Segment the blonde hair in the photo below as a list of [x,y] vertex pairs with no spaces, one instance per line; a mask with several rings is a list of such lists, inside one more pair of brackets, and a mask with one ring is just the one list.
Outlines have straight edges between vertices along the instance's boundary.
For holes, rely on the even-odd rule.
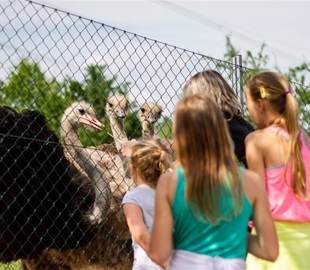
[[131,163],[137,170],[139,174],[148,185],[155,188],[157,184],[159,176],[167,171],[172,167],[171,158],[165,146],[160,143],[160,140],[144,140],[137,143],[133,145],[132,150],[131,159]]
[[306,177],[305,172],[305,166],[302,157],[300,136],[301,130],[299,124],[299,113],[298,104],[295,98],[292,94],[290,85],[287,79],[279,73],[267,71],[263,71],[253,76],[249,81],[247,85],[247,88],[252,99],[255,100],[262,98],[268,101],[273,110],[282,116],[268,125],[276,125],[285,128],[291,137],[290,144],[290,151],[286,161],[286,165],[290,157],[292,160],[292,187],[294,192],[297,197],[307,197]]
[[196,94],[202,94],[210,97],[218,106],[228,119],[232,119],[235,115],[240,115],[242,111],[242,107],[234,91],[230,85],[226,81],[221,74],[214,70],[205,70],[198,73],[193,76],[188,80],[183,88],[183,93],[185,97]]
[[[199,212],[203,214],[202,219],[207,220],[212,224],[216,224],[220,221],[230,219],[232,215],[236,216],[241,210],[243,206],[243,187],[240,179],[239,170],[235,162],[233,149],[226,121],[223,117],[218,107],[211,98],[204,95],[192,95],[185,98],[178,103],[175,111],[174,134],[176,157],[183,169],[187,179],[186,190],[186,197],[193,212],[199,218]],[[225,214],[229,208],[227,204],[227,197],[223,196],[223,191],[230,194],[232,199],[233,211],[229,217]],[[223,197],[225,204],[223,208],[221,198]]]

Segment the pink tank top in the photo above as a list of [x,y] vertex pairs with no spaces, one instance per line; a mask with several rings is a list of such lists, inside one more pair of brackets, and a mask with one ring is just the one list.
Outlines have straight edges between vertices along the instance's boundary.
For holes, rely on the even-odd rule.
[[[285,166],[283,165],[271,168],[266,168],[265,171],[266,187],[268,195],[271,212],[274,220],[290,221],[295,222],[310,222],[310,200],[301,200],[296,197],[291,187],[292,162],[290,160],[287,165],[287,170],[285,176]],[[310,151],[305,142],[305,134],[302,132],[300,137],[302,145],[301,151],[305,166],[306,174],[306,183],[309,196],[310,196]],[[283,136],[289,141],[289,134],[283,129],[276,127],[269,127],[268,129],[278,133]]]

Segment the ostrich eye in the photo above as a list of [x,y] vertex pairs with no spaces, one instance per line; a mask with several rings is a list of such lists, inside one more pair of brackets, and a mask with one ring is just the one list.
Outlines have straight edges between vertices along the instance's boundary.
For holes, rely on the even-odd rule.
[[110,102],[109,105],[112,109],[113,105],[112,102],[111,104]]
[[145,113],[145,109],[143,108],[141,108],[141,112],[144,113]]
[[82,116],[83,115],[85,114],[85,110],[84,109],[80,109],[78,110]]

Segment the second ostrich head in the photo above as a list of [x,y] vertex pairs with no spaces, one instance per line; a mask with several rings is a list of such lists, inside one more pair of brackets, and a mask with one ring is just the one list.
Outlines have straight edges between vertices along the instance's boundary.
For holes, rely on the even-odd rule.
[[152,102],[146,102],[140,107],[139,118],[141,122],[142,128],[142,139],[152,139],[155,135],[155,124],[160,118],[162,114],[162,107],[159,105]]
[[114,94],[110,96],[109,96],[105,107],[105,111],[109,119],[113,135],[117,150],[119,151],[121,147],[121,141],[127,140],[127,136],[124,129],[124,120],[127,115],[129,106],[129,104],[128,100],[126,96],[122,94]]
[[124,119],[127,115],[129,104],[128,100],[126,96],[122,94],[114,94],[108,97],[105,109],[105,111],[109,117],[111,115],[120,119]]

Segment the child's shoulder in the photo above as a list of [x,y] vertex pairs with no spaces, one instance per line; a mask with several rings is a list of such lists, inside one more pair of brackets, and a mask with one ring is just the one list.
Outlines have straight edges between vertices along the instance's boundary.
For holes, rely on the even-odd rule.
[[246,138],[258,138],[262,136],[266,136],[264,135],[268,132],[266,128],[262,129],[259,129],[252,132],[247,135]]
[[157,182],[161,182],[161,185],[166,185],[170,183],[168,182],[175,181],[177,177],[177,171],[179,167],[175,167],[177,168],[171,169],[160,176],[159,181]]
[[122,200],[122,204],[136,202],[142,203],[145,198],[152,197],[154,196],[154,192],[155,192],[152,188],[145,184],[141,184],[143,185],[139,185],[126,192]]
[[255,130],[254,132],[250,133],[246,136],[245,140],[246,144],[248,142],[252,142],[256,144],[264,144],[269,141],[272,140],[273,140],[275,133],[270,131],[268,128],[264,128],[264,129]]
[[246,145],[253,144],[257,145],[261,143],[260,142],[264,141],[266,134],[265,135],[266,131],[263,129],[259,130],[257,130],[248,134],[245,139],[245,143]]

